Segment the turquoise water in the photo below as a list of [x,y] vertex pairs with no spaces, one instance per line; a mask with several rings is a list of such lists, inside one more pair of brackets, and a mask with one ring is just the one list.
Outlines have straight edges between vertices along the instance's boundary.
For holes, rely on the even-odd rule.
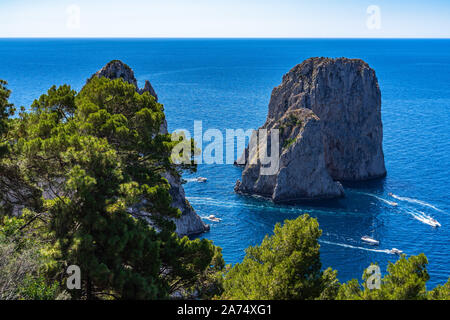
[[[324,268],[330,266],[338,270],[340,281],[361,277],[363,269],[377,261],[383,270],[389,261],[394,261],[398,258],[383,251],[395,247],[410,255],[424,252],[429,260],[430,288],[446,281],[450,274],[450,129],[450,40],[445,40],[174,40],[30,40],[0,40],[0,79],[9,80],[9,87],[13,90],[12,101],[17,105],[29,106],[32,101],[54,84],[68,83],[78,90],[90,75],[112,59],[121,59],[133,68],[142,87],[145,79],[151,81],[165,107],[170,130],[184,128],[193,131],[193,120],[203,120],[203,130],[210,128],[220,129],[257,128],[265,121],[271,90],[281,82],[282,75],[295,65],[312,56],[363,58],[376,70],[382,93],[382,113],[384,128],[384,151],[388,174],[385,179],[354,185],[346,186],[347,198],[314,206],[278,206],[261,199],[237,195],[232,191],[235,183],[242,170],[231,165],[201,165],[196,176],[185,175],[185,179],[201,176],[209,178],[207,183],[188,182],[185,186],[187,196],[200,216],[215,215],[223,220],[218,223],[211,222],[211,231],[202,235],[222,247],[225,261],[232,264],[241,261],[246,247],[260,243],[264,236],[271,233],[275,224],[307,212],[318,219],[323,232],[321,240],[321,255]],[[382,242],[378,248],[363,244],[359,239],[364,235],[370,235]],[[435,229],[424,223],[424,216],[434,217],[443,226]],[[399,200],[389,197],[388,192],[404,198]],[[384,200],[397,202],[399,206],[393,206]]]

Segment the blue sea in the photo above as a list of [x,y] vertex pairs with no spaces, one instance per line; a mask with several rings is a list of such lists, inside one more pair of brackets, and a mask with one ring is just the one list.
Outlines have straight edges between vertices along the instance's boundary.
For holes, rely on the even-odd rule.
[[[260,243],[266,234],[271,234],[275,224],[307,213],[317,218],[323,231],[321,239],[321,255],[323,266],[337,268],[339,280],[361,279],[363,270],[376,261],[384,272],[389,261],[394,262],[399,257],[386,253],[385,249],[398,248],[410,256],[424,252],[429,259],[430,289],[448,280],[450,273],[450,40],[279,39],[221,39],[72,39],[32,39],[2,39],[0,43],[0,78],[8,81],[13,93],[11,99],[17,106],[28,106],[52,85],[69,84],[79,91],[88,77],[112,59],[121,59],[132,67],[141,86],[149,78],[164,106],[170,130],[183,128],[193,132],[193,120],[203,120],[203,129],[255,129],[264,123],[272,88],[280,84],[282,76],[294,66],[309,57],[316,56],[361,58],[376,70],[382,94],[382,116],[384,128],[384,154],[388,173],[385,179],[346,186],[347,198],[330,203],[290,206],[272,204],[266,200],[238,195],[233,192],[234,184],[241,174],[241,169],[230,165],[200,165],[196,174],[184,176],[187,197],[199,215],[203,217],[213,214],[223,220],[217,223],[211,222],[211,231],[200,236],[209,239],[222,248],[226,263],[235,264],[243,259],[246,247]],[[359,239],[364,235],[372,236],[381,242],[377,248],[365,244]],[[431,216],[441,223],[441,228],[433,228],[425,222]],[[189,182],[198,175],[209,179],[206,183]]]

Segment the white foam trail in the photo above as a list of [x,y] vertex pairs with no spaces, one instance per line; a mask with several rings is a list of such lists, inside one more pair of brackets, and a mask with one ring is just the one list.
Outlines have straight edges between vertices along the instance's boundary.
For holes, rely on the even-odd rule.
[[419,215],[414,215],[413,213],[414,218],[419,221],[423,223],[431,226],[435,226],[435,224],[434,224],[428,219]]
[[194,200],[192,201],[201,200],[214,200],[213,198],[207,197],[197,197],[193,196],[195,197],[189,196],[191,197],[185,197],[189,200]]
[[356,246],[340,243],[336,243],[324,240],[319,240],[319,242],[325,243],[327,244],[339,246],[349,248],[362,250],[374,252],[390,254],[393,254],[390,250],[386,249],[373,249],[362,247]]
[[362,192],[354,192],[360,194],[361,194],[375,198],[391,206],[397,206],[398,204],[396,202],[390,201],[386,199],[380,197],[374,194]]
[[425,214],[424,212],[413,209],[412,211],[406,210],[401,210],[403,211],[410,215],[415,219],[425,224],[429,225],[433,227],[441,226],[441,224],[436,220],[430,216]]
[[425,214],[424,212],[416,210],[414,210],[416,213],[411,212],[415,219],[420,221],[428,225],[435,227],[439,226],[440,228],[441,224],[438,221],[430,216]]
[[418,204],[423,206],[428,207],[440,212],[445,212],[431,204],[421,200],[406,197],[402,197],[394,194],[391,194],[392,197],[398,200],[402,201],[406,201],[406,202]]

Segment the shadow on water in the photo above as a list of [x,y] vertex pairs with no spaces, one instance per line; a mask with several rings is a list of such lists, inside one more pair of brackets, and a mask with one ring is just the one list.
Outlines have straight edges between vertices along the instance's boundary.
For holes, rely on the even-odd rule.
[[242,208],[251,209],[252,214],[258,211],[264,211],[284,213],[296,213],[300,214],[309,212],[313,213],[334,215],[339,214],[350,214],[361,213],[367,215],[375,215],[383,211],[383,204],[389,208],[389,204],[378,201],[375,197],[370,199],[370,194],[381,194],[380,189],[369,188],[365,187],[366,188],[356,189],[345,188],[346,193],[345,197],[334,199],[308,200],[294,201],[279,203],[275,203],[267,198],[236,194],[235,201],[239,203]]
[[306,207],[321,208],[319,207],[339,208],[343,208],[345,201],[345,197],[333,199],[302,199],[285,201],[279,202],[274,202],[270,197],[255,196],[243,194],[239,194],[243,201],[251,204],[256,202],[260,204],[266,203],[266,207],[279,208],[285,208]]
[[260,196],[238,195],[239,201],[250,206],[255,205],[259,206],[263,209],[287,209],[291,210],[298,209],[307,209],[329,211],[336,211],[350,209],[350,210],[359,209],[358,211],[363,211],[370,212],[374,210],[373,202],[367,201],[367,195],[371,194],[376,195],[383,195],[385,189],[386,177],[364,181],[351,182],[347,181],[342,183],[345,191],[345,196],[341,198],[331,199],[319,199],[315,200],[309,199],[304,199],[292,201],[285,201],[278,203],[273,202],[270,198]]
[[363,181],[342,181],[341,183],[344,187],[345,188],[358,189],[362,189],[367,190],[371,192],[378,193],[383,193],[385,189],[386,185],[386,177],[381,177],[383,178],[379,178]]

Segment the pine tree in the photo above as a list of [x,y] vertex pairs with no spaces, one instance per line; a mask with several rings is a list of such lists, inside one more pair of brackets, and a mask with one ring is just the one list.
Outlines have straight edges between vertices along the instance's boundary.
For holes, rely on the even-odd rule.
[[286,220],[284,225],[277,224],[274,229],[274,235],[265,237],[260,245],[247,248],[243,262],[235,265],[226,275],[224,283],[224,290],[223,298],[230,299],[304,299],[333,298],[338,288],[336,273],[329,269],[324,272],[321,271],[321,266],[318,239],[321,233],[316,219],[311,218],[307,215],[303,215],[292,221]]
[[367,284],[371,275],[368,270],[364,270],[363,279],[362,287],[355,278],[339,288],[338,299],[353,300],[422,300],[427,298],[426,283],[429,279],[429,275],[426,269],[428,261],[424,253],[416,256],[410,256],[408,259],[404,254],[400,259],[394,263],[389,263],[387,270],[387,275],[380,280],[380,288],[370,288]]
[[213,267],[211,263],[217,251],[210,241],[181,239],[174,233],[175,225],[166,218],[180,216],[179,210],[171,207],[170,186],[162,173],[179,174],[179,169],[170,162],[171,149],[176,145],[169,134],[160,134],[159,129],[164,118],[163,107],[148,93],[138,94],[133,86],[120,79],[92,78],[78,94],[68,86],[54,87],[34,102],[30,112],[22,112],[11,130],[11,155],[20,166],[19,170],[28,183],[44,193],[44,200],[38,195],[42,205],[34,213],[47,221],[48,244],[45,251],[47,278],[64,284],[67,265],[77,265],[81,268],[82,291],[70,291],[73,298],[91,299],[104,298],[133,299],[152,299],[165,298],[176,291],[184,291],[194,286],[201,275]]

